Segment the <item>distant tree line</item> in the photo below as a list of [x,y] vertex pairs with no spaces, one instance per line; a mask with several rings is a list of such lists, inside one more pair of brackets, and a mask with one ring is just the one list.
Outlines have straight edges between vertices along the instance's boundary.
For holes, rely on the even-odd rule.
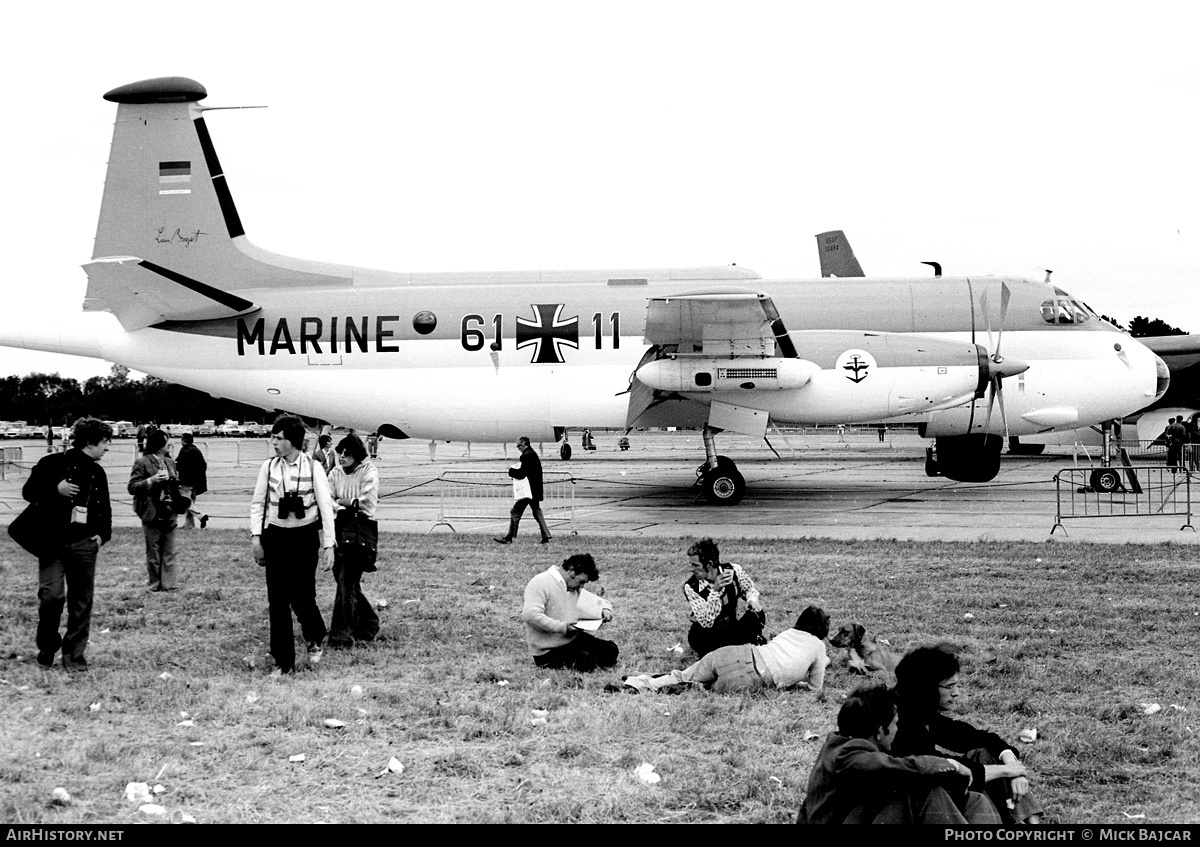
[[1151,319],[1146,317],[1138,316],[1132,320],[1127,328],[1119,322],[1105,315],[1101,315],[1102,319],[1109,322],[1121,329],[1128,331],[1131,336],[1136,338],[1178,335],[1187,335],[1186,331],[1173,326],[1158,318]]
[[123,420],[138,423],[153,421],[159,423],[198,423],[208,419],[221,423],[225,419],[244,421],[269,422],[275,418],[274,412],[231,400],[215,398],[205,393],[150,376],[137,380],[130,379],[128,368],[114,364],[109,376],[88,378],[82,385],[76,379],[41,373],[0,378],[0,418],[7,420],[23,420],[32,425],[68,425],[79,417],[89,415],[108,420]]

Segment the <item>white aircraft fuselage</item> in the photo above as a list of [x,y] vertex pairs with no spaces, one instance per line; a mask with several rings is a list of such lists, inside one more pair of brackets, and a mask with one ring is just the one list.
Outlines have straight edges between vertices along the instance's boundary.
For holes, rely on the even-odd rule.
[[[0,344],[101,358],[222,397],[400,437],[488,442],[555,440],[565,429],[671,425],[759,431],[767,425],[893,420],[921,421],[930,437],[1022,435],[1099,423],[1141,409],[1165,391],[1166,369],[1153,353],[1056,287],[1026,278],[978,278],[764,280],[745,268],[403,274],[275,256],[247,240],[203,118],[203,88],[189,80],[170,78],[131,84],[105,95],[119,106],[84,311],[110,312],[52,328],[10,327],[0,333]],[[1003,407],[989,414],[998,386]],[[997,375],[999,352],[1010,368]]]
[[[643,341],[648,297],[680,293],[681,283],[648,279],[652,271],[598,272],[599,283],[570,273],[405,275],[346,268],[347,287],[287,291],[238,289],[240,295],[264,304],[255,314],[207,321],[170,321],[126,333],[115,320],[96,321],[92,340],[71,326],[68,338],[36,336],[29,330],[5,343],[98,357],[210,393],[269,408],[289,409],[369,431],[390,425],[411,437],[443,440],[512,441],[521,434],[549,440],[555,428],[624,427],[627,423],[629,380],[649,347]],[[973,319],[977,339],[987,344],[977,293],[1007,285],[1013,293],[1002,340],[1005,356],[1027,362],[1029,370],[1007,380],[1005,396],[1008,434],[1025,435],[1101,422],[1141,409],[1161,391],[1155,356],[1135,340],[1090,316],[1077,325],[1050,324],[1042,316],[1074,301],[1044,283],[1019,278],[942,278],[927,279],[743,281],[771,296],[803,358],[805,330],[844,329],[970,341]],[[848,394],[843,405],[807,391],[807,387],[781,392],[734,391],[718,397],[767,410],[781,424],[834,424],[860,419]],[[987,399],[980,398],[953,409],[925,413],[930,436],[983,431]],[[1006,423],[994,412],[989,431],[1003,435]],[[703,403],[706,395],[683,393]],[[975,424],[966,428],[974,405]]]

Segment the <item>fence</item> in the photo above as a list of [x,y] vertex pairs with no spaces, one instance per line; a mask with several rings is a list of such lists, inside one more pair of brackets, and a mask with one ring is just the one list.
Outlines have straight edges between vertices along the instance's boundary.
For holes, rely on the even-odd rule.
[[1050,534],[1061,528],[1067,535],[1063,520],[1089,518],[1182,516],[1186,519],[1181,529],[1193,529],[1190,490],[1191,473],[1184,469],[1177,470],[1164,466],[1127,466],[1102,468],[1074,468],[1062,470],[1055,475],[1057,518]]
[[7,480],[10,475],[15,475],[18,479],[22,474],[23,469],[20,463],[23,458],[23,448],[19,447],[3,447],[2,461],[0,461],[0,480]]
[[[513,504],[513,481],[504,471],[447,471],[439,476],[439,514],[437,523],[428,531],[431,532],[439,526],[446,526],[456,532],[452,520],[506,521]],[[559,525],[573,522],[575,517],[574,492],[575,479],[571,474],[563,472],[544,472],[542,511],[548,524]],[[525,519],[532,520],[526,510]]]

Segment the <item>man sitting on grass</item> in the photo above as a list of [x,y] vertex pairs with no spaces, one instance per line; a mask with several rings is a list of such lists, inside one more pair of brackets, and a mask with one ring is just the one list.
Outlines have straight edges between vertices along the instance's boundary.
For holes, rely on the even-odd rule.
[[593,636],[578,624],[582,621],[611,621],[613,616],[611,603],[583,588],[586,583],[598,580],[598,571],[591,554],[576,554],[532,578],[525,588],[522,618],[526,625],[527,640],[535,663],[539,668],[556,669],[571,669],[584,672],[616,665],[619,652],[617,644]]
[[710,687],[714,692],[757,691],[767,687],[788,688],[804,684],[811,690],[822,696],[825,669],[829,661],[824,642],[829,630],[829,615],[819,607],[809,606],[798,616],[794,627],[785,631],[763,646],[746,644],[725,646],[712,651],[688,668],[653,677],[647,675],[629,676],[624,683],[626,690],[645,691],[677,690],[678,686],[695,683]]
[[1000,824],[1000,816],[987,796],[966,790],[971,778],[970,769],[952,759],[926,755],[897,758],[888,754],[898,726],[895,694],[881,684],[858,687],[849,695],[838,713],[838,731],[830,733],[814,764],[803,801],[798,812],[797,823],[871,823]]

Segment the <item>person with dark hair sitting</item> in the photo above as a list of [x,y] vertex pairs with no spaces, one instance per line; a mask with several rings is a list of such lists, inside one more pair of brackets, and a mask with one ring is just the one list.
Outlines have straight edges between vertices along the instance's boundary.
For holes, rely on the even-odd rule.
[[919,647],[907,653],[896,666],[899,729],[893,747],[897,755],[940,755],[945,750],[970,769],[972,777],[971,789],[988,794],[1006,824],[1041,822],[1043,808],[1030,793],[1027,772],[1013,746],[996,734],[948,716],[956,702],[960,662],[949,644]]
[[763,646],[744,644],[721,647],[709,653],[687,668],[659,676],[637,675],[626,678],[623,686],[634,691],[672,691],[683,685],[700,684],[717,693],[741,691],[752,692],[771,687],[785,689],[803,685],[819,695],[823,695],[824,673],[829,661],[824,642],[829,632],[829,615],[819,607],[809,606],[798,617],[793,628],[786,630]]
[[525,623],[527,640],[535,664],[540,668],[555,669],[572,669],[583,672],[615,666],[620,650],[615,643],[595,637],[579,625],[581,621],[612,621],[612,604],[582,587],[588,583],[598,580],[599,573],[591,554],[575,554],[532,578],[525,588],[522,619]]
[[687,550],[692,572],[683,587],[692,623],[688,635],[688,643],[700,658],[719,647],[740,644],[766,644],[763,634],[765,619],[761,598],[755,583],[739,564],[721,562],[719,548],[712,538],[704,538],[691,545]]
[[1000,817],[986,796],[966,790],[971,774],[965,766],[951,759],[928,755],[897,757],[889,753],[898,728],[895,695],[885,686],[877,684],[856,688],[844,702],[837,716],[837,731],[830,733],[816,759],[797,818],[797,823],[868,823],[999,824]]

